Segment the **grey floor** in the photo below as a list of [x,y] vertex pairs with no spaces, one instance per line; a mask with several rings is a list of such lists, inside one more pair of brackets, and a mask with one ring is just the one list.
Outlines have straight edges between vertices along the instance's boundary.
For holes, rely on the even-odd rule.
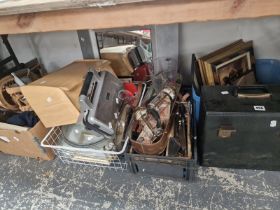
[[133,176],[126,172],[122,173],[112,171],[72,165],[64,165],[58,160],[46,162],[39,162],[35,160],[5,155],[0,153],[0,162],[1,166],[0,177],[0,209],[71,209],[75,210],[82,209],[197,209],[280,209],[280,172],[272,172],[241,170],[234,170],[211,168],[200,168],[198,172],[199,180],[194,183],[190,183],[148,176]]

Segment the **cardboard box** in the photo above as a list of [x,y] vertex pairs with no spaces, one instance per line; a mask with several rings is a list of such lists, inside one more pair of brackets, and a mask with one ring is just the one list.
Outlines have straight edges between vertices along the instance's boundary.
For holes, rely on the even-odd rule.
[[72,63],[57,71],[47,75],[25,86],[21,86],[21,90],[30,105],[42,122],[46,128],[76,123],[78,119],[79,113],[79,95],[84,81],[84,77],[91,67],[93,67],[98,71],[104,70],[109,71],[114,74],[109,61],[103,60],[81,60]]
[[100,55],[102,59],[105,59],[110,61],[111,63],[111,65],[117,76],[131,76],[134,70],[129,61],[128,54],[129,53],[131,49],[135,48],[135,46],[133,45],[123,45],[125,46],[120,46],[114,47],[104,48],[100,50]]
[[40,144],[42,140],[48,132],[48,129],[44,127],[42,123],[38,122],[33,128],[27,128],[19,126],[12,125],[4,123],[0,123],[0,151],[4,153],[13,155],[36,158],[43,160],[52,160],[55,156],[54,152],[50,149],[42,148]]

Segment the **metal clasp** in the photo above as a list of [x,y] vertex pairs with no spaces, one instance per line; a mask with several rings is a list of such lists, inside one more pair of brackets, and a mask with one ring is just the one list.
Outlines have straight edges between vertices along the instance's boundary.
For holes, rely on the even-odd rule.
[[235,133],[236,133],[236,129],[235,129],[231,126],[221,126],[218,131],[218,137],[222,138],[223,139],[230,138],[234,132]]

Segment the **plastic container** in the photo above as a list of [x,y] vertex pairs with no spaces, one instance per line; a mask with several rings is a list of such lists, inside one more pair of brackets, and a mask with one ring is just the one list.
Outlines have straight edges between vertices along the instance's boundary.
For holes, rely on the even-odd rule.
[[257,81],[261,84],[280,84],[280,60],[274,59],[256,59],[256,73]]
[[179,77],[178,72],[178,61],[175,59],[173,58],[161,57],[153,60],[152,71],[152,76],[151,74],[153,88],[154,88],[156,92],[160,92],[163,88],[167,82],[173,82],[177,81],[178,77]]
[[187,181],[192,182],[196,181],[198,165],[197,167],[197,161],[194,159],[190,159],[188,160],[184,158],[180,157],[171,157],[159,156],[145,155],[125,153],[129,171],[135,174],[147,175],[151,175],[161,177],[165,177],[177,179],[182,179]]
[[[193,182],[197,180],[197,172],[198,168],[197,161],[197,154],[196,131],[196,126],[192,126],[195,121],[194,116],[191,110],[191,123],[189,124],[190,128],[190,138],[192,150],[192,154],[191,157],[174,157],[162,155],[154,155],[138,154],[132,151],[130,143],[128,145],[126,154],[125,152],[125,157],[129,171],[135,174],[144,175],[151,175],[155,176],[172,178],[177,179],[181,179],[186,181]],[[192,110],[193,106],[189,109]]]

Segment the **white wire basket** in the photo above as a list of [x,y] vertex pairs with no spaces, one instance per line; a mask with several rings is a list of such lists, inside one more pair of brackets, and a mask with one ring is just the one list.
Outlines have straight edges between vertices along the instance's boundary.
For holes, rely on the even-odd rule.
[[125,151],[129,139],[127,137],[124,143],[122,150],[117,152],[115,151],[111,151],[97,150],[90,148],[83,148],[73,147],[65,143],[63,139],[64,138],[61,127],[53,127],[48,133],[42,141],[41,144],[42,147],[49,148],[53,149],[55,153],[63,163],[67,163],[69,164],[73,163],[82,165],[86,165],[106,168],[118,170],[127,170],[127,163],[120,157]]
[[[41,142],[41,146],[45,148],[49,148],[53,149],[55,153],[63,163],[71,164],[72,163],[76,164],[92,166],[96,167],[112,169],[117,170],[127,170],[127,164],[123,158],[122,158],[127,146],[129,140],[128,136],[124,141],[123,148],[119,151],[107,151],[94,149],[92,148],[74,147],[65,143],[62,129],[59,125],[59,127],[55,127],[51,129]],[[142,92],[138,105],[138,107],[141,103],[146,89],[146,85],[147,84],[143,83],[144,86]]]

